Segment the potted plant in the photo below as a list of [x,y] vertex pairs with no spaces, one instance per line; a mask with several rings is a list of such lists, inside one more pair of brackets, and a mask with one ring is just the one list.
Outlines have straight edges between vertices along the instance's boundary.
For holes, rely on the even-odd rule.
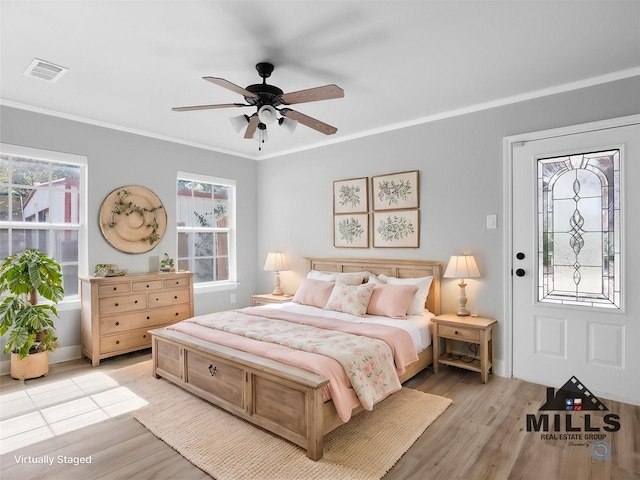
[[[52,316],[58,316],[55,306],[64,296],[61,268],[59,264],[36,249],[27,249],[24,253],[11,256],[5,259],[0,268],[0,332],[0,336],[9,333],[5,347],[5,353],[11,353],[11,376],[20,380],[39,377],[48,374],[48,353],[55,350],[57,343]],[[39,296],[52,303],[37,304]]]
[[163,272],[170,272],[175,271],[174,264],[174,259],[170,257],[169,257],[167,253],[164,253],[164,258],[161,260],[160,265],[160,271]]

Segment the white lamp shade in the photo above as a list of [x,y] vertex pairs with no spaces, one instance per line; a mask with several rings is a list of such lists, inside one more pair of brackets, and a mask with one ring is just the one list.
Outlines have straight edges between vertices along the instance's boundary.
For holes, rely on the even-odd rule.
[[258,112],[258,116],[261,122],[265,124],[270,124],[277,120],[277,112],[274,107],[269,105],[265,105],[260,108]]
[[444,274],[444,278],[455,278],[464,279],[481,277],[480,273],[473,255],[459,255],[457,256],[451,256]]
[[280,252],[270,252],[267,256],[264,266],[264,271],[283,271],[289,269],[284,253]]
[[297,126],[298,125],[298,121],[284,117],[282,117],[281,121],[282,119],[281,125],[285,128],[288,133],[293,133]]
[[233,127],[236,131],[238,133],[244,128],[248,125],[249,121],[246,115],[239,115],[241,116],[232,117],[231,116],[230,121]]

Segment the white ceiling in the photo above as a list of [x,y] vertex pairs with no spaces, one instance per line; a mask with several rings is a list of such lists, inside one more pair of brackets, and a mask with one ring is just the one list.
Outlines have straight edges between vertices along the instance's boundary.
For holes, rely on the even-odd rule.
[[[640,1],[496,1],[254,1],[25,1],[1,1],[1,73],[0,96],[2,104],[44,112],[258,159],[392,129],[454,114],[610,80],[640,75]],[[328,137],[300,124],[293,135],[276,126],[269,126],[270,140],[259,153],[256,141],[246,140],[232,129],[228,117],[253,112],[252,107],[173,113],[174,106],[243,102],[242,96],[203,80],[203,76],[219,76],[243,87],[260,81],[254,65],[260,61],[270,61],[277,67],[268,82],[288,92],[334,83],[345,89],[345,98],[296,105],[292,108],[339,128],[337,134]],[[35,57],[71,69],[56,84],[26,77],[21,74]]]

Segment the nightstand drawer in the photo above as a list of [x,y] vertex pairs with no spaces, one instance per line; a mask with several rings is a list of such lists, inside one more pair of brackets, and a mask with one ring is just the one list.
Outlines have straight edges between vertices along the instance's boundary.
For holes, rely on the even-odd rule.
[[438,325],[438,335],[444,337],[461,340],[461,341],[478,342],[480,341],[480,331],[476,329],[469,329],[461,327],[455,327],[444,325]]

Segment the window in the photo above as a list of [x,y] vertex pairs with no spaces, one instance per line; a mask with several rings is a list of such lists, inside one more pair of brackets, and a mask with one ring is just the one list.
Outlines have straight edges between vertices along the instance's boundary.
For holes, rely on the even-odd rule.
[[236,282],[235,265],[235,181],[231,180],[182,172],[178,172],[177,183],[177,202],[176,209],[178,245],[177,262],[178,269],[194,271],[194,283],[199,284],[207,283],[212,284],[232,283]]
[[78,297],[78,273],[86,266],[83,241],[86,237],[85,228],[86,157],[34,149],[6,144],[0,144],[0,258],[22,253],[29,248],[36,248],[61,264],[66,299]]
[[539,301],[544,302],[610,308],[620,308],[621,303],[620,292],[620,150],[609,150],[599,152],[558,157],[538,160],[538,202],[540,250],[539,255]]

